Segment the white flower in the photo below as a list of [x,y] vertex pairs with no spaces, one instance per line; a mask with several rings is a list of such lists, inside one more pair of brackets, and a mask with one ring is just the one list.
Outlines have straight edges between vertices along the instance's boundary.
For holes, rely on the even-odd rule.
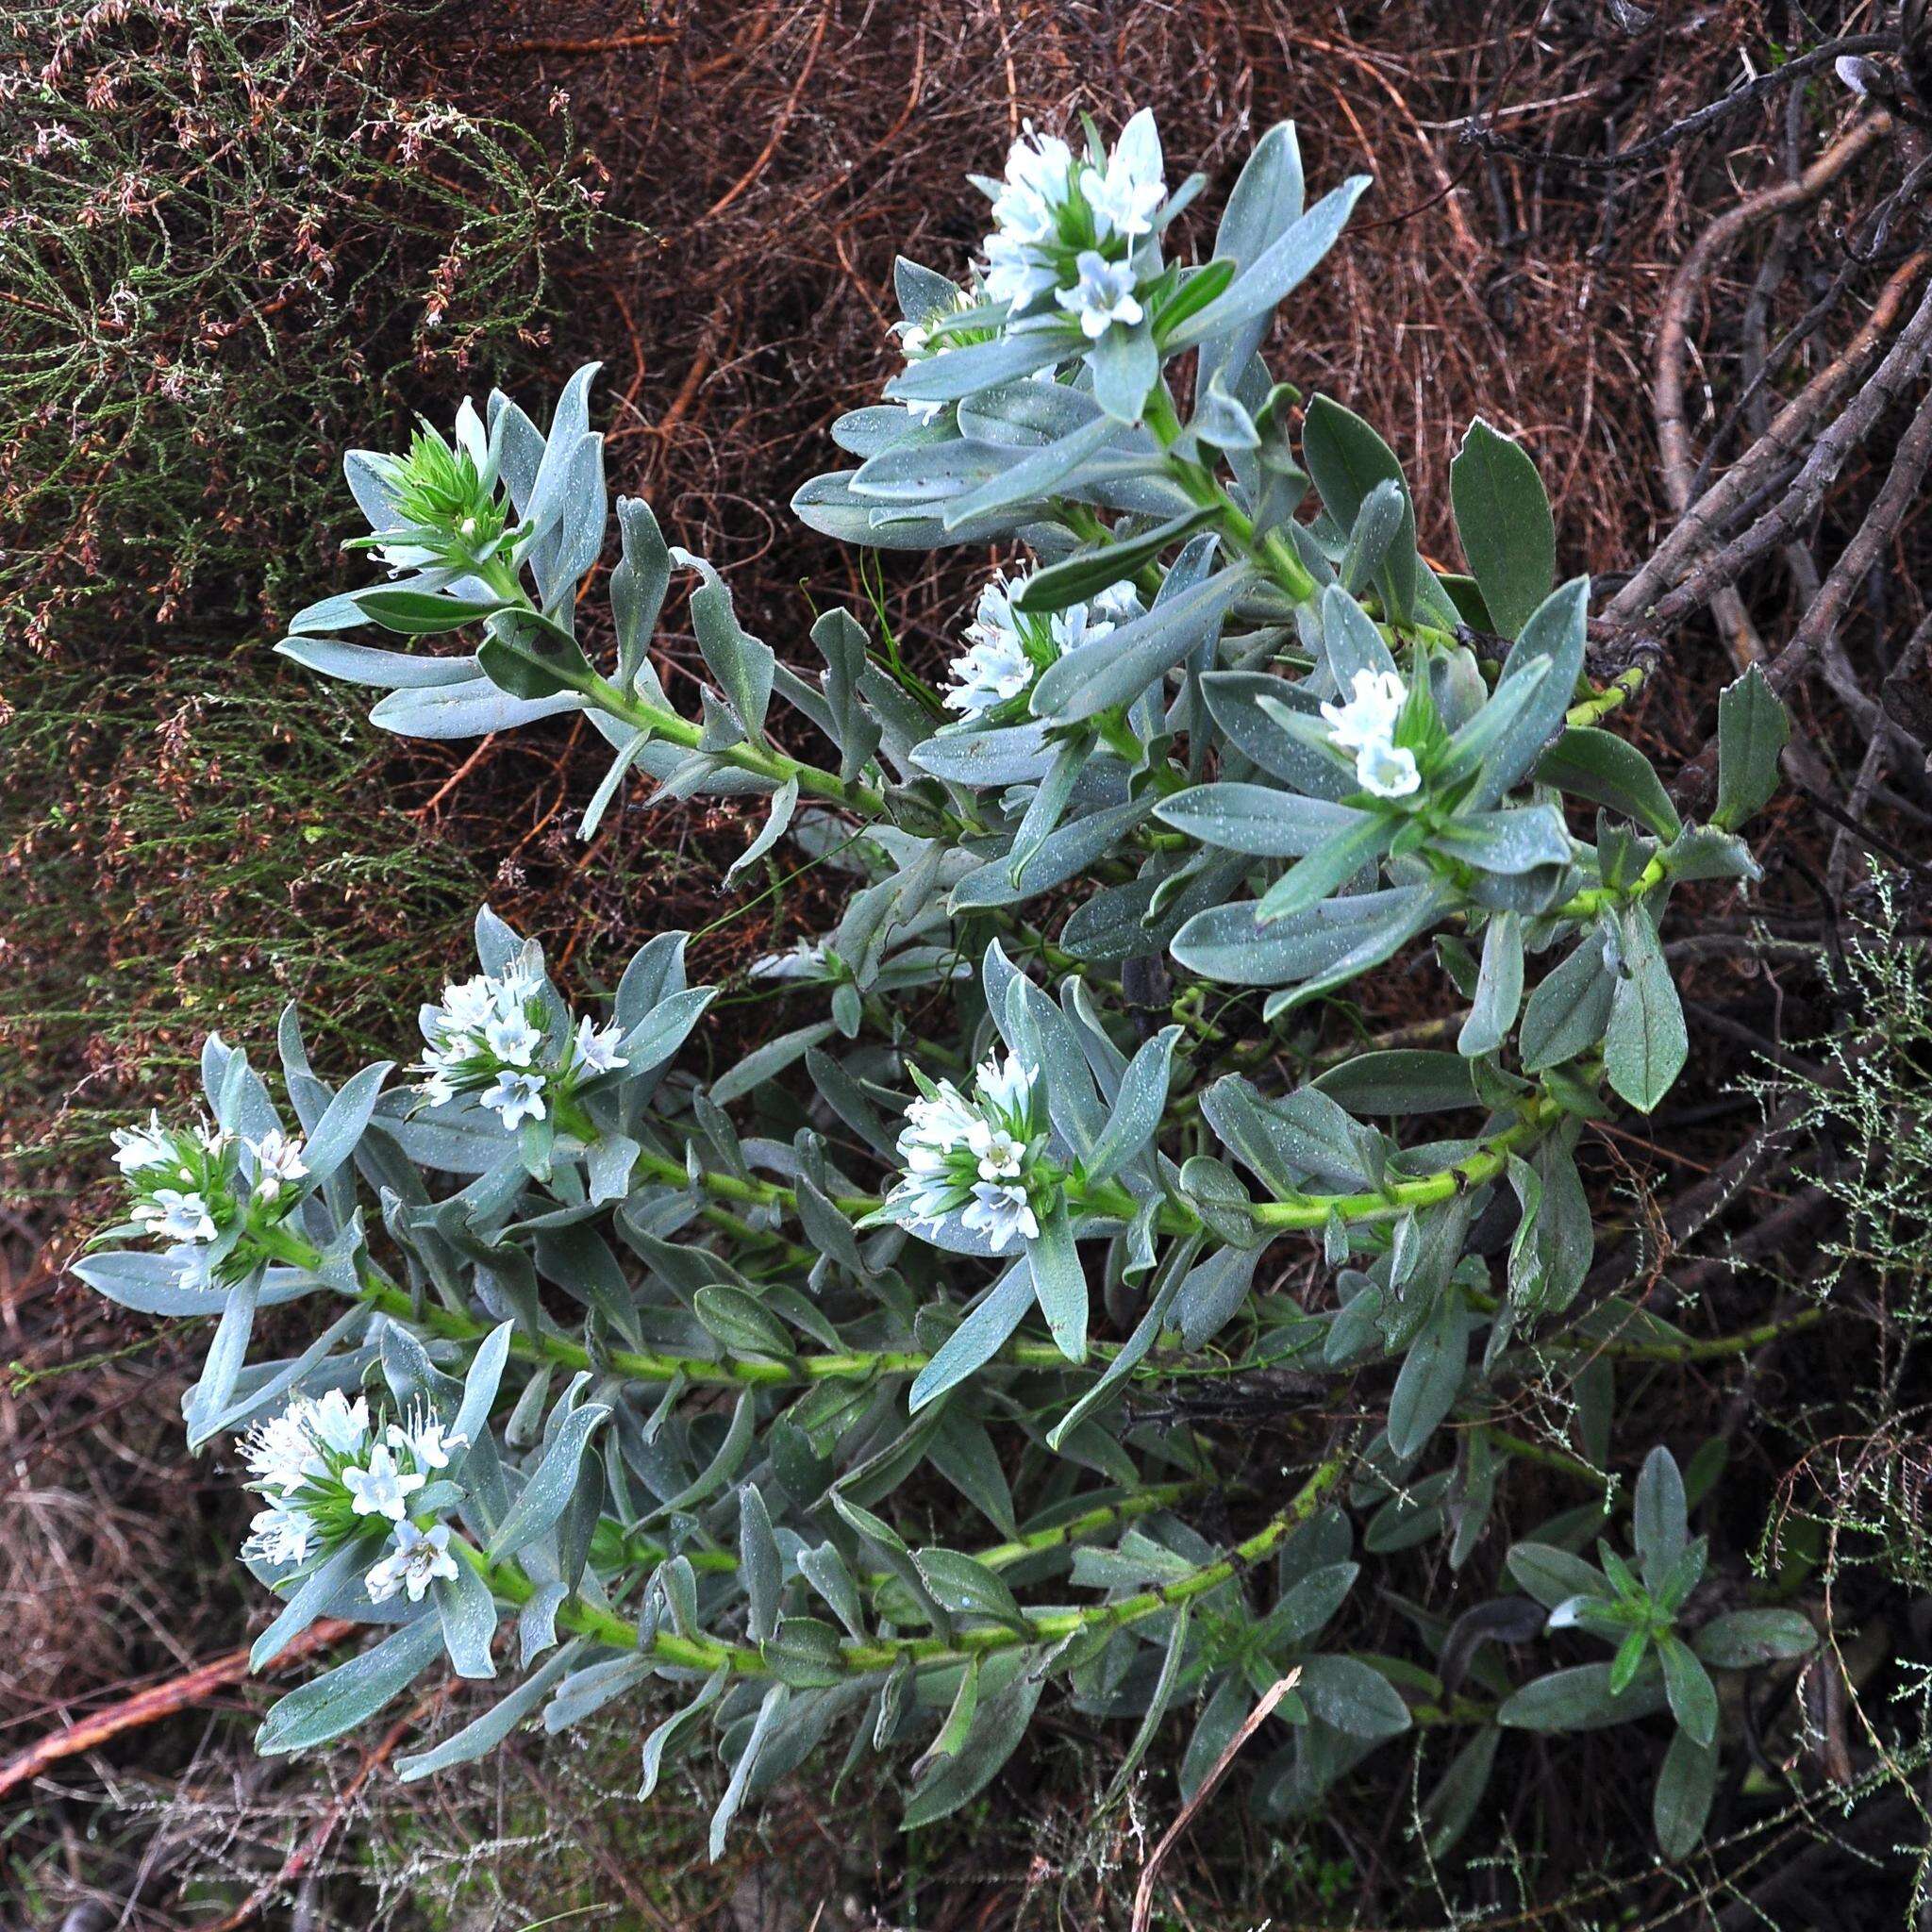
[[1130,118],[1113,147],[1104,172],[1088,165],[1080,176],[1081,194],[1105,228],[1129,240],[1152,232],[1152,217],[1165,198],[1164,165],[1158,135],[1151,110],[1142,109]]
[[124,1174],[131,1174],[150,1168],[174,1165],[176,1158],[173,1138],[161,1123],[157,1110],[152,1110],[147,1125],[114,1129],[111,1137],[115,1151],[113,1158]]
[[1331,741],[1340,749],[1355,753],[1356,776],[1364,789],[1388,799],[1407,796],[1418,791],[1422,780],[1412,751],[1393,745],[1393,734],[1408,695],[1407,689],[1398,673],[1363,670],[1354,673],[1351,698],[1341,703],[1323,703],[1320,713],[1330,727]]
[[992,1126],[983,1121],[975,1121],[968,1136],[968,1147],[975,1158],[977,1172],[981,1179],[990,1182],[1014,1179],[1021,1173],[1025,1146],[1006,1128]]
[[304,1178],[308,1172],[303,1158],[305,1145],[302,1136],[285,1136],[279,1128],[270,1130],[258,1139],[250,1139],[244,1141],[258,1162],[258,1175],[256,1191],[258,1197],[267,1200],[276,1198],[283,1185]]
[[1353,697],[1342,703],[1323,703],[1320,712],[1330,727],[1332,741],[1342,749],[1356,751],[1374,741],[1389,741],[1407,696],[1407,687],[1397,673],[1358,670],[1352,678]]
[[991,1056],[975,1071],[975,1094],[983,1107],[1007,1117],[1008,1122],[1025,1118],[1030,1111],[1036,1075],[1015,1057],[1008,1056],[1003,1063]]
[[1024,648],[1012,601],[1021,585],[1000,576],[986,586],[979,595],[974,619],[965,631],[968,649],[949,665],[954,682],[942,700],[946,707],[973,718],[1017,696],[1028,687],[1036,670]]
[[258,1425],[242,1440],[242,1450],[250,1472],[263,1491],[281,1493],[299,1489],[310,1476],[325,1474],[310,1426],[309,1412],[313,1406],[299,1397],[280,1414]]
[[615,1022],[599,1028],[591,1017],[580,1018],[575,1036],[575,1055],[578,1064],[590,1073],[598,1074],[625,1068],[629,1064],[627,1058],[617,1051],[623,1041],[623,1030]]
[[548,1109],[543,1099],[544,1080],[541,1074],[505,1071],[499,1074],[494,1084],[479,1095],[482,1106],[500,1112],[506,1129],[515,1130],[525,1119],[544,1119]]
[[420,1602],[435,1579],[453,1579],[458,1573],[458,1563],[449,1552],[450,1530],[441,1522],[425,1532],[407,1520],[397,1524],[391,1554],[378,1560],[365,1574],[365,1589],[372,1603],[382,1603],[406,1589],[411,1603]]
[[1074,158],[1068,144],[1058,137],[1039,135],[1028,120],[1022,134],[1009,147],[1003,181],[993,194],[992,217],[997,229],[1020,240],[1038,242],[1050,239],[1057,231],[1059,207],[1068,199]]
[[488,433],[482,420],[470,398],[466,396],[458,406],[454,425],[453,439],[457,448],[469,454],[480,475],[491,474]]
[[824,974],[826,964],[824,943],[799,939],[788,953],[763,956],[748,968],[748,976],[757,979],[787,980],[814,978]]
[[496,1011],[497,984],[486,975],[478,974],[464,982],[445,986],[441,1008],[446,1029],[451,1032],[476,1032],[481,1030]]
[[467,1444],[465,1436],[446,1434],[442,1424],[423,1409],[411,1414],[407,1424],[391,1423],[386,1430],[387,1441],[398,1451],[407,1453],[420,1470],[441,1470],[450,1467],[451,1452]]
[[982,1181],[976,1184],[959,1217],[963,1228],[985,1235],[991,1252],[1002,1254],[1016,1242],[1037,1238],[1041,1229],[1024,1188],[1013,1183],[998,1184]]
[[242,1547],[242,1556],[274,1565],[301,1562],[308,1556],[315,1532],[310,1519],[301,1508],[277,1506],[258,1512],[252,1518],[250,1534]]
[[1405,797],[1415,792],[1422,783],[1413,752],[1378,741],[1362,747],[1356,757],[1356,776],[1364,789],[1378,796],[1391,799]]
[[150,1200],[137,1204],[133,1210],[134,1219],[146,1224],[148,1233],[159,1241],[186,1243],[214,1241],[217,1230],[207,1201],[200,1192],[163,1188],[155,1191]]
[[521,1009],[493,1016],[484,1026],[484,1041],[489,1050],[498,1060],[514,1067],[528,1068],[542,1039],[541,1029],[532,1024]]
[[1075,260],[1079,278],[1073,288],[1057,291],[1057,304],[1078,318],[1083,334],[1091,341],[1097,341],[1114,322],[1131,325],[1141,321],[1144,311],[1135,295],[1136,275],[1130,262],[1109,262],[1094,250],[1084,250]]
[[348,1465],[341,1471],[341,1481],[348,1491],[355,1515],[381,1515],[398,1523],[408,1515],[408,1496],[427,1481],[422,1474],[400,1471],[387,1446],[379,1443],[369,1451],[366,1468]]
[[370,1417],[366,1399],[358,1396],[352,1402],[339,1390],[331,1390],[307,1407],[305,1421],[310,1433],[318,1443],[336,1454],[353,1457],[358,1455],[370,1436]]

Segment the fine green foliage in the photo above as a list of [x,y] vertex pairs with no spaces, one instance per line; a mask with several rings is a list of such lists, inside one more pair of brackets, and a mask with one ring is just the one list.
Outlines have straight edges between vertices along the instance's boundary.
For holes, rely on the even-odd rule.
[[[727,1775],[710,1840],[824,1742],[904,1755],[909,1825],[942,1818],[988,1787],[1048,1695],[1131,1727],[1124,1778],[1168,1720],[1196,1710],[1183,1774],[1197,1782],[1260,1698],[1293,1674],[1254,1794],[1266,1818],[1307,1812],[1376,1746],[1423,1724],[1472,1733],[1428,1807],[1438,1849],[1469,1822],[1506,1727],[1568,1731],[1672,1712],[1657,1831],[1674,1857],[1696,1842],[1724,1742],[1710,1671],[1777,1667],[1811,1643],[1796,1614],[1761,1605],[1692,1627],[1706,1552],[1670,1453],[1644,1460],[1624,1556],[1606,1502],[1542,1524],[1509,1558],[1523,1599],[1478,1604],[1452,1628],[1418,1616],[1416,1657],[1357,1653],[1346,1616],[1376,1557],[1430,1543],[1459,1572],[1484,1533],[1516,1451],[1498,1411],[1532,1362],[1587,1374],[1685,1339],[1655,1317],[1579,1300],[1594,1250],[1577,1133],[1616,1101],[1655,1108],[1684,1064],[1684,1020],[1657,934],[1682,880],[1757,876],[1737,827],[1764,780],[1759,693],[1741,750],[1726,731],[1725,827],[1682,824],[1641,753],[1599,728],[1632,686],[1589,687],[1584,580],[1552,585],[1550,514],[1525,458],[1487,428],[1474,433],[1455,491],[1482,629],[1416,551],[1414,509],[1393,453],[1340,403],[1295,404],[1258,354],[1273,312],[1336,239],[1361,181],[1307,208],[1292,128],[1272,129],[1234,187],[1208,262],[1167,261],[1160,236],[1197,182],[1169,194],[1152,119],[1138,115],[1112,147],[1018,142],[973,286],[901,264],[908,369],[834,432],[858,466],[808,485],[795,507],[817,528],[884,549],[1017,541],[1040,567],[988,586],[943,697],[876,658],[842,611],[814,625],[815,678],[743,630],[713,565],[667,544],[643,503],[618,502],[612,663],[592,662],[574,625],[610,522],[586,368],[540,427],[500,392],[398,455],[353,451],[346,478],[391,578],[300,611],[279,649],[320,675],[382,689],[373,722],[410,737],[468,738],[572,712],[603,736],[612,762],[588,820],[639,777],[670,797],[766,800],[755,855],[788,838],[849,884],[835,927],[751,973],[799,1008],[788,1029],[709,1079],[691,1071],[716,990],[687,984],[684,934],[649,938],[604,1011],[574,1012],[532,941],[480,914],[477,974],[421,1010],[422,1054],[399,1086],[383,1063],[333,1091],[313,1072],[292,1010],[277,1041],[290,1120],[242,1050],[209,1040],[204,1130],[153,1122],[116,1137],[131,1208],[78,1269],[99,1291],[149,1313],[218,1318],[187,1420],[197,1443],[240,1430],[260,1512],[244,1556],[286,1603],[262,1658],[325,1613],[390,1627],[376,1644],[282,1699],[262,1725],[263,1750],[310,1748],[364,1723],[438,1660],[509,1685],[491,1709],[400,1767],[414,1777],[486,1752],[527,1714],[561,1729],[653,1674],[687,1694],[644,1746],[645,1786],[708,1737]],[[1145,1421],[1135,1397],[1264,1368],[1313,1382],[1300,1469],[1224,1500],[1205,1437]],[[1315,1073],[1301,1016],[1429,953],[1466,1008],[1453,1052],[1366,1047]],[[652,638],[678,571],[708,682],[680,709],[653,670]],[[1513,1678],[1483,1645],[1575,1630],[1615,1646],[1612,1660]],[[258,1311],[297,1300],[315,1312],[301,1356],[252,1359]],[[1327,1286],[1306,1306],[1280,1288],[1280,1262],[1316,1249]],[[929,1471],[963,1505],[942,1538],[913,1485]],[[833,747],[817,762],[786,748],[803,725]]]

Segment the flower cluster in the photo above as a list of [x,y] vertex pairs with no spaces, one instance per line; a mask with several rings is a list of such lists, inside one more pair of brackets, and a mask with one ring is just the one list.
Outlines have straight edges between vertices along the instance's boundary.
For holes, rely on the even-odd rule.
[[293,1203],[295,1184],[308,1175],[302,1139],[273,1127],[258,1137],[236,1137],[202,1122],[190,1128],[170,1127],[152,1110],[147,1124],[113,1131],[114,1159],[129,1188],[131,1223],[151,1240],[171,1250],[200,1249],[214,1243],[250,1211],[242,1197],[278,1214]]
[[372,1418],[367,1400],[331,1390],[317,1399],[299,1395],[279,1414],[252,1430],[242,1445],[251,1482],[267,1506],[255,1515],[243,1557],[276,1566],[301,1564],[347,1543],[386,1536],[390,1548],[366,1573],[365,1587],[372,1601],[381,1602],[406,1589],[411,1601],[420,1601],[433,1580],[457,1574],[446,1524],[418,1520],[434,1513],[423,1507],[427,1486],[447,1469],[463,1442],[423,1408],[380,1427]]
[[974,618],[965,630],[967,649],[950,663],[952,685],[943,697],[944,706],[970,720],[999,710],[1025,694],[1041,672],[1078,645],[1105,637],[1118,625],[1142,613],[1130,585],[1115,585],[1088,602],[1073,604],[1050,614],[1026,612],[1016,608],[1029,579],[1000,575],[980,592]]
[[501,453],[467,397],[458,408],[451,441],[425,421],[421,421],[406,457],[369,453],[392,525],[349,545],[368,549],[394,571],[485,564],[497,555],[507,529],[507,509],[498,493]]
[[1397,729],[1409,700],[1408,688],[1397,673],[1357,670],[1352,680],[1353,696],[1342,703],[1323,703],[1320,713],[1330,727],[1330,740],[1338,750],[1353,754],[1357,783],[1375,796],[1391,800],[1408,796],[1420,790],[1421,775],[1413,750],[1395,742]]
[[555,1038],[547,1020],[540,977],[534,970],[518,961],[500,976],[481,974],[445,987],[441,1006],[424,1009],[421,1022],[426,1049],[414,1070],[424,1075],[419,1090],[429,1105],[442,1105],[461,1094],[474,1093],[480,1105],[500,1114],[505,1128],[514,1130],[525,1121],[547,1119],[553,1091],[568,1091],[579,1082],[625,1068],[619,1027],[584,1017],[572,1033],[566,1020]]
[[1142,109],[1129,120],[1110,152],[1092,142],[1083,159],[1060,138],[1037,134],[1030,124],[1010,148],[1003,179],[974,178],[992,203],[993,230],[984,239],[982,279],[988,299],[1008,305],[1015,315],[1039,309],[1050,293],[1054,306],[1077,321],[1085,339],[1095,341],[1115,323],[1131,325],[1143,319],[1133,256],[1141,240],[1153,233],[1158,213],[1167,199],[1162,154],[1152,113]]
[[923,1094],[908,1105],[896,1148],[905,1171],[886,1205],[908,1224],[935,1223],[956,1213],[964,1230],[983,1237],[995,1255],[1040,1235],[1037,1201],[1058,1181],[1058,1174],[1043,1158],[1046,1131],[1034,1074],[1010,1056],[1002,1063],[995,1056],[977,1068],[972,1096],[963,1095],[949,1080],[933,1085],[914,1072]]
[[[952,326],[941,333],[942,325],[983,305],[985,291],[976,287],[956,291],[950,303],[941,302],[919,316],[897,324],[893,328],[908,367],[952,348],[994,339],[999,331],[993,326]],[[903,406],[915,423],[929,425],[953,407],[950,403],[909,401]],[[1042,373],[1051,381],[1051,370]]]

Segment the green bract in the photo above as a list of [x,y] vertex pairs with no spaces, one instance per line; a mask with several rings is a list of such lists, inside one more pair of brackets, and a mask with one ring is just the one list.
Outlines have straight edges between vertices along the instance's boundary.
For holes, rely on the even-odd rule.
[[[403,1767],[417,1775],[485,1751],[527,1714],[560,1729],[656,1675],[687,1697],[644,1746],[645,1784],[708,1736],[731,1771],[716,1828],[834,1734],[916,1764],[908,1822],[936,1819],[986,1786],[1047,1692],[1137,1725],[1131,1765],[1167,1716],[1198,1710],[1182,1781],[1191,1790],[1259,1698],[1299,1670],[1255,1790],[1269,1817],[1306,1809],[1375,1745],[1418,1723],[1474,1729],[1429,1812],[1438,1848],[1467,1822],[1505,1725],[1570,1729],[1670,1707],[1681,1726],[1657,1808],[1667,1850],[1695,1840],[1724,1727],[1706,1668],[1771,1663],[1809,1642],[1787,1612],[1747,1608],[1695,1628],[1684,1488],[1659,1450],[1637,1485],[1633,1568],[1603,1498],[1516,1544],[1508,1567],[1557,1625],[1616,1645],[1615,1659],[1522,1684],[1480,1642],[1541,1635],[1506,1599],[1450,1627],[1418,1616],[1414,1656],[1351,1654],[1348,1605],[1374,1557],[1432,1542],[1456,1573],[1473,1560],[1522,1444],[1496,1411],[1524,1372],[1587,1374],[1597,1411],[1618,1355],[1670,1355],[1678,1331],[1584,1292],[1593,1241],[1575,1139],[1614,1100],[1653,1108],[1684,1063],[1685,1026],[1658,933],[1680,881],[1757,876],[1737,829],[1770,791],[1783,714],[1756,675],[1724,700],[1719,825],[1685,824],[1642,754],[1603,727],[1640,674],[1594,691],[1586,674],[1587,582],[1556,583],[1550,509],[1523,452],[1479,423],[1455,464],[1455,510],[1472,576],[1444,579],[1424,561],[1397,459],[1358,416],[1280,384],[1259,352],[1277,309],[1341,232],[1359,179],[1306,208],[1293,129],[1270,130],[1233,189],[1208,261],[1167,262],[1158,139],[1138,120],[1114,148],[1023,142],[996,195],[988,273],[971,288],[902,263],[908,369],[835,431],[857,466],[807,486],[794,508],[817,530],[887,549],[1015,541],[1031,565],[988,587],[943,698],[835,608],[785,658],[744,630],[714,566],[667,544],[648,507],[619,499],[610,659],[578,643],[579,594],[610,533],[588,368],[567,385],[544,431],[501,393],[400,458],[352,454],[348,479],[393,577],[303,610],[280,650],[324,675],[383,689],[373,721],[403,735],[458,739],[579,711],[610,747],[586,836],[624,785],[768,802],[745,866],[789,837],[849,887],[836,927],[751,971],[788,1009],[761,1045],[708,1077],[688,1046],[716,991],[686,985],[683,935],[650,937],[603,1013],[571,1012],[532,943],[481,914],[478,972],[422,1011],[423,1055],[399,1088],[377,1067],[334,1091],[310,1070],[292,1013],[279,1040],[286,1116],[244,1055],[211,1040],[204,1064],[219,1154],[142,1129],[198,1208],[130,1170],[142,1213],[79,1272],[136,1309],[221,1318],[188,1414],[197,1442],[365,1391],[404,1446],[373,1472],[375,1423],[282,1486],[250,1560],[287,1600],[275,1645],[325,1613],[396,1628],[273,1710],[261,1747],[300,1749],[358,1725],[446,1653],[464,1674],[514,1677],[500,1705]],[[1220,1490],[1212,1428],[1152,1421],[1148,1401],[1267,1370],[1324,1392],[1282,1424],[1300,1467]],[[1441,1023],[1335,1053],[1322,1018],[1400,955],[1404,984],[1458,1004]],[[677,571],[708,680],[694,710],[675,708],[651,668],[651,641]],[[250,1358],[257,1310],[300,1298],[317,1309],[314,1344],[290,1361]],[[958,1500],[957,1539],[940,1544],[899,1493],[928,1468]],[[1314,1250],[1320,1285],[1298,1300],[1281,1264]],[[242,1147],[284,1149],[271,1199]]]

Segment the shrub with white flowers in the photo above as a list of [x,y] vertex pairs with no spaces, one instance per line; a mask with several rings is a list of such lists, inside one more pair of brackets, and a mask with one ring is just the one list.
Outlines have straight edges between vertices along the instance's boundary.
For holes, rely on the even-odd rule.
[[[680,1702],[643,1746],[647,1791],[677,1753],[715,1749],[728,1772],[713,1842],[741,1807],[838,1738],[915,1762],[907,1823],[941,1818],[989,1784],[1047,1695],[1132,1729],[1124,1779],[1170,1718],[1192,1724],[1179,1776],[1191,1793],[1269,1687],[1298,1673],[1254,1759],[1262,1817],[1303,1814],[1391,1739],[1411,1740],[1433,1857],[1465,1827],[1513,1736],[1670,1717],[1654,1802],[1663,1850],[1691,1849],[1738,1725],[1710,1672],[1783,1669],[1814,1642],[1810,1624],[1740,1573],[1709,1603],[1695,1472],[1614,1426],[1616,1378],[1752,1342],[1690,1332],[1591,1281],[1592,1209],[1574,1155],[1585,1122],[1657,1104],[1684,1066],[1688,1038],[1659,931],[1682,887],[1757,875],[1740,830],[1773,791],[1784,715],[1755,672],[1724,693],[1713,819],[1687,824],[1641,752],[1608,727],[1643,675],[1589,676],[1586,579],[1555,583],[1555,525],[1528,458],[1477,422],[1451,474],[1465,575],[1424,562],[1397,458],[1360,416],[1275,378],[1274,318],[1339,235],[1362,180],[1307,204],[1292,128],[1258,142],[1203,255],[1168,245],[1197,179],[1174,190],[1145,113],[1108,142],[1026,131],[988,192],[993,225],[968,284],[901,262],[904,368],[833,433],[855,461],[795,498],[813,529],[885,550],[1009,545],[930,689],[835,607],[782,655],[743,630],[714,566],[667,543],[644,503],[617,501],[609,651],[591,657],[575,629],[610,526],[588,368],[567,384],[545,430],[500,392],[396,457],[351,452],[346,475],[388,578],[305,609],[279,649],[323,675],[380,687],[378,727],[454,740],[575,713],[609,746],[585,837],[628,783],[763,808],[740,874],[787,841],[844,884],[839,919],[749,969],[777,1017],[737,1061],[685,1050],[719,990],[687,985],[684,935],[648,938],[603,1011],[573,1012],[531,941],[481,913],[477,969],[423,1009],[416,1063],[325,1082],[285,1017],[278,1098],[242,1050],[211,1038],[202,1062],[211,1124],[117,1134],[130,1209],[79,1267],[100,1291],[153,1315],[217,1317],[187,1415],[191,1443],[238,1462],[263,1503],[242,1555],[281,1605],[258,1660],[325,1614],[368,1624],[370,1643],[275,1705],[260,1747],[309,1749],[362,1724],[440,1660],[509,1689],[401,1767],[416,1777],[485,1752],[528,1716],[562,1729],[655,1679]],[[708,679],[694,715],[672,704],[651,655],[674,572]],[[1545,1453],[1506,1424],[1526,1392],[1583,1416],[1589,1456]],[[1419,1589],[1406,1655],[1361,1642],[1363,1606]],[[1574,1507],[1525,1521],[1520,1468],[1583,1474]],[[299,1354],[258,1358],[260,1311],[298,1302],[313,1313]],[[1375,1033],[1383,974],[1424,1023]]]

